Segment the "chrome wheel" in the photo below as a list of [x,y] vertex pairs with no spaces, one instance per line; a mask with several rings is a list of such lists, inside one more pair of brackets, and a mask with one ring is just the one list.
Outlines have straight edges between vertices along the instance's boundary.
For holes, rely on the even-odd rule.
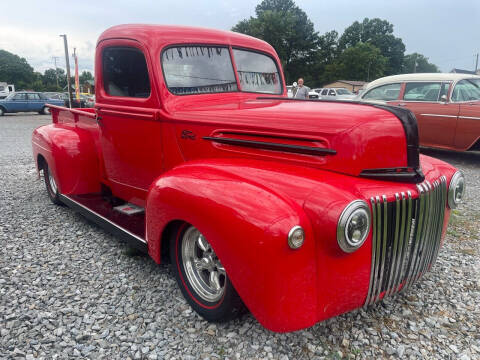
[[181,246],[181,255],[184,268],[187,279],[192,288],[201,299],[210,302],[216,302],[222,297],[225,291],[226,277],[225,270],[206,238],[194,227],[191,226],[183,234]]

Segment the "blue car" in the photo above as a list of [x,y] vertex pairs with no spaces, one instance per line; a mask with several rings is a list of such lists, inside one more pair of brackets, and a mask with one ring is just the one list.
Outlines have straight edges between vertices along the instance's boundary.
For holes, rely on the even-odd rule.
[[56,99],[50,99],[43,94],[38,92],[17,92],[12,94],[11,94],[4,99],[0,99],[0,116],[6,113],[25,112],[36,112],[47,115],[50,114],[49,108],[44,105],[49,104],[61,106],[64,106],[64,101]]

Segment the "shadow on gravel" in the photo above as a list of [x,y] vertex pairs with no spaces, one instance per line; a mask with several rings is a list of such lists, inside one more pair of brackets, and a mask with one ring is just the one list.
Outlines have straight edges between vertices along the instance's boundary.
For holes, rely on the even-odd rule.
[[427,148],[421,148],[420,151],[422,154],[440,159],[444,161],[449,162],[461,163],[467,165],[475,165],[480,166],[480,151],[475,151],[459,152],[446,150]]

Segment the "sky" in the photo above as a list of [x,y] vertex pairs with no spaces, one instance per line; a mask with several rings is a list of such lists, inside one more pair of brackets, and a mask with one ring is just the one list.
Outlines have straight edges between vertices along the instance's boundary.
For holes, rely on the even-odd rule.
[[[150,0],[114,0],[84,0],[78,1],[25,0],[21,1],[8,1],[8,11],[0,11],[0,48],[25,58],[34,69],[41,72],[54,66],[53,56],[58,57],[57,66],[65,68],[63,40],[58,34],[67,34],[70,56],[75,46],[78,55],[80,71],[84,70],[93,71],[95,46],[98,36],[110,26],[128,23],[168,24],[197,26],[228,30],[240,21],[255,15],[255,7],[261,0]],[[295,0],[296,4],[304,10],[320,35],[333,29],[340,33],[355,21],[362,21],[365,17],[385,19],[394,25],[394,35],[401,38],[406,46],[406,54],[416,52],[423,54],[443,71],[448,72],[453,68],[473,70],[475,66],[475,56],[480,50],[480,32],[478,28],[480,13],[480,0],[474,0],[410,0],[396,1],[374,0]],[[73,71],[73,60],[69,61]]]

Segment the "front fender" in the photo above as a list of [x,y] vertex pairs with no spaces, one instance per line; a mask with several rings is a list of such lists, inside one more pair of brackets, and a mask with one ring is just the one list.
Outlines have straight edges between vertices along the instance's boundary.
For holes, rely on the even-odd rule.
[[[276,192],[253,180],[245,177],[233,167],[224,167],[212,161],[205,161],[181,165],[158,178],[151,186],[147,200],[146,215],[146,224],[149,253],[156,261],[160,262],[161,241],[169,241],[162,238],[162,232],[172,220],[183,220],[197,227],[208,239],[225,268],[235,288],[248,308],[262,325],[274,331],[285,331],[312,326],[316,321],[316,283],[315,242],[311,225],[300,204],[281,193]],[[291,250],[287,243],[287,235],[291,228],[297,225],[303,226],[306,234],[305,244],[298,250]]]
[[34,159],[38,167],[38,155],[43,156],[47,162],[50,169],[56,179],[60,192],[65,195],[76,194],[94,193],[100,191],[100,182],[99,161],[94,141],[90,133],[82,129],[62,124],[51,124],[37,128],[33,133],[32,138],[32,143]]

